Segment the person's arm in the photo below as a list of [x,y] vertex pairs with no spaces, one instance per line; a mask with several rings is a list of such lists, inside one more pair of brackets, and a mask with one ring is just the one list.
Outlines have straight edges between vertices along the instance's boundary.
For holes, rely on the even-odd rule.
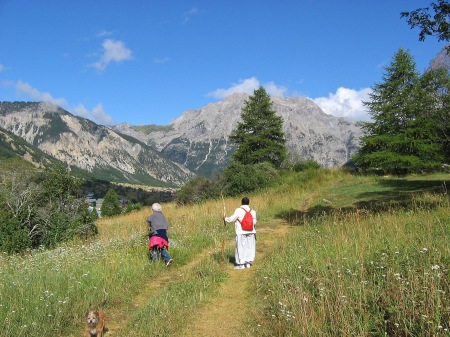
[[224,217],[225,221],[229,223],[234,222],[238,219],[239,215],[238,210],[237,208],[234,213],[234,214],[229,217]]

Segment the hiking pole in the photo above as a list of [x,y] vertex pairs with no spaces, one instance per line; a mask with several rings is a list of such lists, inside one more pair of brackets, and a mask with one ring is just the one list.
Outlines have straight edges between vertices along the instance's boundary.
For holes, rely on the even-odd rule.
[[226,215],[226,209],[223,194],[222,190],[221,192],[221,196],[223,204],[223,224],[224,224],[222,236],[222,248],[221,246],[222,261],[224,261],[225,260],[224,256],[225,238],[225,233],[226,223],[225,219]]

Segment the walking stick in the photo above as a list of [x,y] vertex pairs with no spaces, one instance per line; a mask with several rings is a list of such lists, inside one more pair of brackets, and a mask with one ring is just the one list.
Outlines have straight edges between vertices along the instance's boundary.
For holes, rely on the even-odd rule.
[[222,191],[221,192],[221,196],[223,204],[223,223],[224,225],[222,235],[222,245],[221,249],[222,257],[222,261],[226,260],[225,259],[224,255],[225,239],[225,231],[226,223],[225,219],[226,215],[226,211],[224,199]]

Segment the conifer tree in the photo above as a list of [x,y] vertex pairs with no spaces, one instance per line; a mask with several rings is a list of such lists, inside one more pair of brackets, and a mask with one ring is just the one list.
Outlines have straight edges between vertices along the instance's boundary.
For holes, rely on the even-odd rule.
[[102,216],[112,216],[120,214],[122,210],[119,202],[119,198],[116,192],[111,188],[107,191],[101,207],[101,212]]
[[287,151],[285,147],[285,138],[282,130],[283,120],[281,116],[277,116],[272,107],[272,103],[270,97],[266,92],[264,88],[260,87],[259,89],[254,90],[254,94],[246,101],[241,113],[241,117],[242,121],[238,123],[237,127],[229,138],[239,146],[232,156],[232,160],[243,165],[247,165],[267,162],[273,165],[277,168],[281,166],[287,155]]
[[362,139],[362,145],[355,159],[357,166],[364,170],[379,169],[384,173],[403,174],[434,168],[438,164],[440,157],[440,147],[437,141],[432,121],[427,116],[424,100],[427,94],[420,84],[420,79],[412,56],[401,48],[394,56],[393,61],[390,66],[386,67],[386,71],[383,77],[384,82],[375,85],[371,96],[371,101],[365,103],[374,122],[367,122],[362,124],[366,134]]

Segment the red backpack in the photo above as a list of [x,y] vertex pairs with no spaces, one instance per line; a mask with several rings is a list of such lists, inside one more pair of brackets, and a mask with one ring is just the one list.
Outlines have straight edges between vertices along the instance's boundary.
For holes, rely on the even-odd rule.
[[245,211],[245,214],[241,222],[238,218],[239,223],[241,224],[242,230],[247,231],[252,231],[253,229],[253,217],[251,213],[251,208],[250,211],[245,210],[242,206],[241,208]]

